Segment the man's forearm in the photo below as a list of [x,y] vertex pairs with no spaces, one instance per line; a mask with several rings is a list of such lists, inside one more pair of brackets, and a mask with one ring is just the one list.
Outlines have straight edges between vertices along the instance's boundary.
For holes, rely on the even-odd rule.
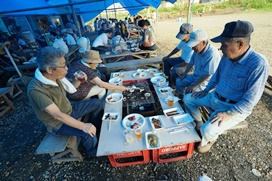
[[194,86],[198,86],[205,81],[211,76],[209,75],[204,75],[200,76],[198,80],[194,83],[193,84]]
[[170,57],[180,51],[179,49],[176,48],[173,50],[172,51],[169,55],[166,56]]

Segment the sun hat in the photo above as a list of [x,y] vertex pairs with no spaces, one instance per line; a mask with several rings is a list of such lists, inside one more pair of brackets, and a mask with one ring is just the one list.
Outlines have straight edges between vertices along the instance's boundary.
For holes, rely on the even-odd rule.
[[185,23],[180,26],[180,30],[178,34],[177,33],[176,38],[182,40],[186,38],[192,31],[193,33],[193,25],[192,25],[189,23]]
[[62,33],[60,34],[67,33],[67,30],[66,29],[62,29],[61,32]]
[[233,38],[246,37],[250,37],[251,34],[254,30],[253,26],[250,22],[246,21],[243,21],[240,20],[236,21],[230,22],[226,24],[224,29],[221,35],[218,36],[211,39],[211,41],[216,42],[222,42],[228,39]]
[[208,36],[206,31],[202,30],[198,30],[193,32],[190,34],[190,39],[187,43],[187,44],[189,47],[193,47],[199,44],[200,42],[205,41],[208,39]]
[[90,46],[90,41],[86,38],[84,37],[82,37],[77,40],[77,44],[79,47],[79,53],[83,53],[88,50],[89,44]]
[[100,58],[99,52],[94,50],[87,50],[84,55],[83,59],[82,60],[87,63],[101,63],[102,61]]
[[71,28],[70,29],[69,27],[66,31],[67,33],[71,33],[72,35],[73,31]]

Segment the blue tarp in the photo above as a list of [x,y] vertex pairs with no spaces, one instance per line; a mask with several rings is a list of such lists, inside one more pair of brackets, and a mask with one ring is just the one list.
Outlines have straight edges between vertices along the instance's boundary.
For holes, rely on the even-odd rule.
[[[72,13],[71,7],[68,0],[34,0],[30,1],[18,0],[2,0],[0,8],[0,14],[5,16],[6,15],[14,15],[12,16],[21,15],[45,15],[64,14],[68,14]],[[72,0],[73,5],[77,14],[81,14],[84,20],[88,21],[92,19],[110,6],[115,3],[119,3],[131,14],[129,15],[134,15],[145,8],[151,6],[157,9],[162,0],[103,0],[105,1],[99,0]],[[36,8],[48,8],[46,9],[32,10]],[[177,0],[166,0],[173,3]],[[21,10],[28,10],[24,11],[19,12]],[[4,13],[9,12],[10,13]]]

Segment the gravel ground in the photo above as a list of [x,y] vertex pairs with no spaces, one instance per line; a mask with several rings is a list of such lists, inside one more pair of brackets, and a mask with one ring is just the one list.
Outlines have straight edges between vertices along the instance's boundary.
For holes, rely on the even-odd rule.
[[[112,168],[108,161],[107,157],[91,158],[86,158],[84,162],[79,162],[56,164],[49,163],[50,155],[34,155],[35,151],[44,136],[46,131],[42,124],[37,120],[29,104],[26,94],[26,88],[22,87],[24,93],[17,97],[14,101],[16,109],[10,111],[0,119],[0,147],[1,151],[0,160],[0,176],[1,180],[49,180],[110,180],[185,180],[195,180],[205,173],[214,180],[220,180],[224,181],[235,180],[247,181],[260,180],[272,180],[272,171],[271,152],[272,144],[271,129],[272,92],[266,89],[261,100],[254,109],[253,113],[248,117],[249,127],[244,129],[230,131],[225,135],[222,134],[209,153],[201,155],[195,151],[191,159],[171,163],[157,164],[150,163],[145,165],[141,165],[117,168]],[[267,13],[263,12],[249,12],[245,13],[198,17],[194,17],[192,22],[195,29],[203,29],[207,31],[210,37],[216,36],[222,32],[225,23],[232,20],[242,19],[252,22],[255,28],[251,44],[254,49],[263,54],[270,60],[271,65],[272,56],[270,32],[272,31],[272,12]],[[178,41],[175,37],[179,29],[180,23],[173,20],[158,22],[158,32],[157,39],[159,47],[158,55],[166,55],[177,45]],[[260,173],[259,178],[254,171]],[[84,150],[79,150],[85,154]]]

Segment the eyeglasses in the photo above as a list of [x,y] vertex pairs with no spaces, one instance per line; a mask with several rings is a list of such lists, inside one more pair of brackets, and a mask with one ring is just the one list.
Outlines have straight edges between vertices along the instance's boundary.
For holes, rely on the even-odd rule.
[[67,65],[63,65],[65,66],[56,66],[56,68],[67,68]]

